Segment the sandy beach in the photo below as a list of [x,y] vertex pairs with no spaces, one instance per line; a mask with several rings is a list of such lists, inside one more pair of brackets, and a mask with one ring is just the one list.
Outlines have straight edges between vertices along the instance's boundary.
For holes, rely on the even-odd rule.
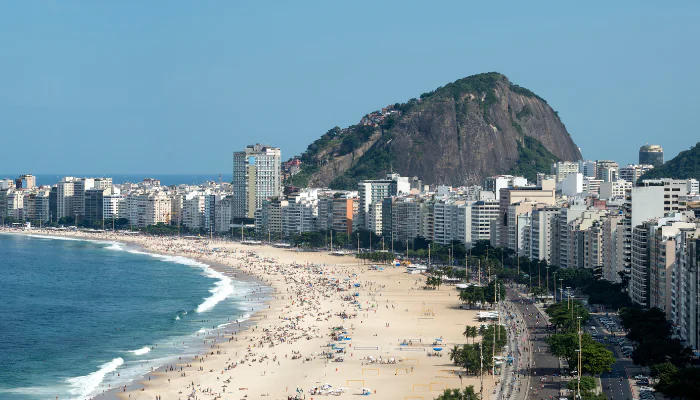
[[[69,235],[102,240],[114,240],[137,244],[150,252],[183,256],[207,262],[230,276],[242,272],[255,277],[272,288],[272,297],[264,309],[251,316],[248,329],[201,339],[207,351],[154,372],[134,390],[120,391],[117,395],[123,399],[231,399],[254,398],[287,399],[296,397],[310,399],[330,394],[345,398],[362,394],[365,387],[374,399],[433,399],[446,388],[474,385],[478,394],[481,383],[479,377],[469,376],[459,379],[448,353],[453,346],[470,342],[462,334],[466,325],[479,325],[475,319],[476,311],[459,309],[458,290],[453,286],[443,285],[437,290],[423,290],[424,275],[406,273],[403,267],[361,265],[353,256],[335,256],[319,252],[301,252],[264,245],[250,246],[228,241],[201,239],[165,238],[107,233],[78,233],[31,230],[31,234]],[[483,383],[484,398],[490,398],[498,379],[484,374]]]

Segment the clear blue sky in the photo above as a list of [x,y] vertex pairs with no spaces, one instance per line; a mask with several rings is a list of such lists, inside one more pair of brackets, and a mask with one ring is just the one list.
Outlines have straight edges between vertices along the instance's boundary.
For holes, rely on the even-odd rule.
[[366,113],[396,102],[402,102],[456,79],[481,72],[498,71],[545,98],[558,112],[586,158],[636,162],[638,147],[647,142],[663,145],[668,159],[700,140],[698,118],[700,87],[697,74],[700,69],[698,3],[637,1],[596,2],[386,1],[319,2],[154,1],[43,1],[0,2],[0,175],[12,173],[230,173],[232,152],[256,141],[281,146],[285,158],[301,152],[330,127],[354,124]]

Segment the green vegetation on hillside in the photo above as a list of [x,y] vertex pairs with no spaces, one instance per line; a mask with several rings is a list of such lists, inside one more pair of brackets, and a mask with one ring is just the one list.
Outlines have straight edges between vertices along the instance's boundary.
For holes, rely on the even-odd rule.
[[[389,114],[377,111],[366,115],[360,123],[346,128],[334,127],[308,146],[301,156],[301,171],[285,183],[300,187],[306,187],[312,178],[322,170],[327,171],[325,165],[343,156],[352,158],[352,166],[341,174],[330,171],[335,178],[328,186],[334,189],[356,189],[357,182],[364,179],[377,179],[390,170],[396,160],[386,146],[395,131],[404,133],[408,124],[409,135],[416,129],[414,119],[425,111],[437,118],[443,118],[443,114],[454,104],[458,127],[472,123],[466,120],[475,113],[468,107],[477,106],[485,123],[495,125],[500,132],[509,127],[500,127],[491,114],[499,111],[496,105],[499,101],[495,91],[509,83],[509,90],[513,93],[546,102],[530,90],[508,82],[505,76],[496,72],[488,72],[459,79],[429,92],[421,94],[419,99],[413,98],[405,103],[397,103],[387,108],[394,111]],[[524,138],[518,145],[519,160],[514,168],[507,172],[525,176],[534,182],[537,172],[548,172],[551,164],[559,159],[547,150],[538,140],[525,136],[524,128],[536,111],[527,105],[515,114],[508,105],[511,125]],[[380,131],[382,136],[360,157],[355,156],[358,149],[369,146],[371,137],[377,137]],[[423,146],[416,139],[414,153],[417,158],[422,157]],[[461,150],[463,138],[467,135],[458,132],[456,146]]]
[[329,185],[330,189],[343,190],[356,190],[358,182],[362,180],[381,178],[383,173],[390,171],[393,161],[393,156],[387,148],[377,143],[362,155],[356,163],[349,169],[334,179]]
[[313,174],[317,172],[320,168],[316,165],[306,165],[302,164],[300,171],[295,175],[290,178],[288,183],[294,186],[303,188],[308,186],[309,181]]
[[559,161],[559,159],[545,148],[538,140],[528,136],[525,136],[522,143],[518,142],[518,150],[519,158],[516,166],[511,172],[511,174],[524,176],[530,181],[534,182],[538,172],[549,172],[552,163]]
[[547,103],[546,100],[537,95],[533,92],[528,89],[525,88],[515,84],[511,83],[510,86],[510,90],[513,92],[527,97],[531,97],[536,98],[544,102],[545,103]]
[[497,102],[497,98],[493,89],[495,89],[496,83],[506,78],[502,74],[495,72],[489,72],[475,75],[460,79],[454,82],[448,84],[433,91],[421,94],[421,99],[426,99],[434,97],[443,97],[456,98],[467,93],[471,93],[477,95],[485,95],[483,103],[483,107],[487,107]]
[[700,179],[700,141],[695,146],[691,146],[689,150],[682,151],[677,156],[660,166],[654,168],[643,175],[639,180],[639,182],[645,179],[670,178],[677,179]]

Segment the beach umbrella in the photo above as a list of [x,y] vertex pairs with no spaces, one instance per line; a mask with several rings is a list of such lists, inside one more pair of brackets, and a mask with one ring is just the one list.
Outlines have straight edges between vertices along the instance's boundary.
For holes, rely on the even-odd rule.
[[432,349],[435,351],[441,351],[444,349],[442,348],[436,347]]

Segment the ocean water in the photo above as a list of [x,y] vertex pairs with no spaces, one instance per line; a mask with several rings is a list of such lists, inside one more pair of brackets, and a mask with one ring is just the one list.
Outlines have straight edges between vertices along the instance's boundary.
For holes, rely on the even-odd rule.
[[100,394],[105,390],[137,381],[153,368],[176,362],[178,356],[195,354],[202,349],[205,336],[237,327],[236,319],[243,321],[262,306],[262,300],[253,302],[244,297],[260,286],[252,281],[235,281],[199,262],[181,257],[156,256],[116,243],[0,234],[0,400],[43,399],[84,399]]

